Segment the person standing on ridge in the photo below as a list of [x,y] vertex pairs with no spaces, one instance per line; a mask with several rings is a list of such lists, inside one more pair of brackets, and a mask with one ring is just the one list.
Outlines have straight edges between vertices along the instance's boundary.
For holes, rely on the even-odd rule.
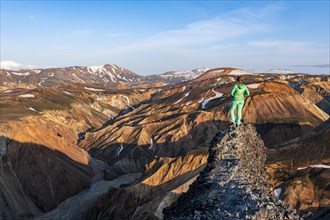
[[[231,96],[233,96],[233,99],[231,104],[230,111],[231,127],[233,127],[236,125],[237,128],[241,123],[241,112],[244,105],[244,97],[250,95],[250,93],[246,85],[241,82],[243,82],[243,78],[240,76],[237,77],[237,82],[233,87],[230,93]],[[237,115],[235,118],[234,112],[237,107]]]

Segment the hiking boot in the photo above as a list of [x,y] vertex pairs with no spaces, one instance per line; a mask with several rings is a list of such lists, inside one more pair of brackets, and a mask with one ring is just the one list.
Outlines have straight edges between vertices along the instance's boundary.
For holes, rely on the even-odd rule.
[[236,124],[232,122],[230,124],[230,128],[236,128]]

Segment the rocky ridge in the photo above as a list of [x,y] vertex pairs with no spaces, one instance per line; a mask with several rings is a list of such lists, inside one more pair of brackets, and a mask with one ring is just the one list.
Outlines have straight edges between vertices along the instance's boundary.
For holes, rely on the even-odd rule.
[[296,214],[296,210],[292,209],[277,197],[270,191],[266,181],[266,174],[264,168],[266,157],[264,144],[252,125],[245,125],[233,130],[227,130],[217,133],[210,145],[208,162],[205,168],[197,179],[190,187],[188,191],[180,196],[177,201],[164,210],[164,219],[302,219]]

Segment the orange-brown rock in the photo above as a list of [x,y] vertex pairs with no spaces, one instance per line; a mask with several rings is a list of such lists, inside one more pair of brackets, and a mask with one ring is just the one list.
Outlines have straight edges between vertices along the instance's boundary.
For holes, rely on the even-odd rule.
[[330,148],[329,150],[330,142],[330,122],[329,120],[314,131],[300,138],[294,139],[284,144],[278,149],[274,149],[268,150],[268,159],[266,169],[269,178],[269,182],[274,189],[281,188],[282,193],[279,197],[302,212],[312,210],[322,211],[326,207],[330,207],[330,193],[329,189],[330,177]]

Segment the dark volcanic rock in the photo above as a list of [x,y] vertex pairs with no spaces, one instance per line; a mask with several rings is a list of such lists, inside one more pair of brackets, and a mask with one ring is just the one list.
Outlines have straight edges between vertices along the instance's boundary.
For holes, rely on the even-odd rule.
[[193,183],[188,192],[180,196],[176,202],[164,210],[164,219],[300,219],[296,212],[283,202],[274,196],[270,191],[266,181],[266,174],[264,168],[266,157],[264,144],[252,125],[245,125],[233,130],[227,130],[219,133],[215,136],[210,145],[208,162],[206,167],[201,173],[197,180]]

